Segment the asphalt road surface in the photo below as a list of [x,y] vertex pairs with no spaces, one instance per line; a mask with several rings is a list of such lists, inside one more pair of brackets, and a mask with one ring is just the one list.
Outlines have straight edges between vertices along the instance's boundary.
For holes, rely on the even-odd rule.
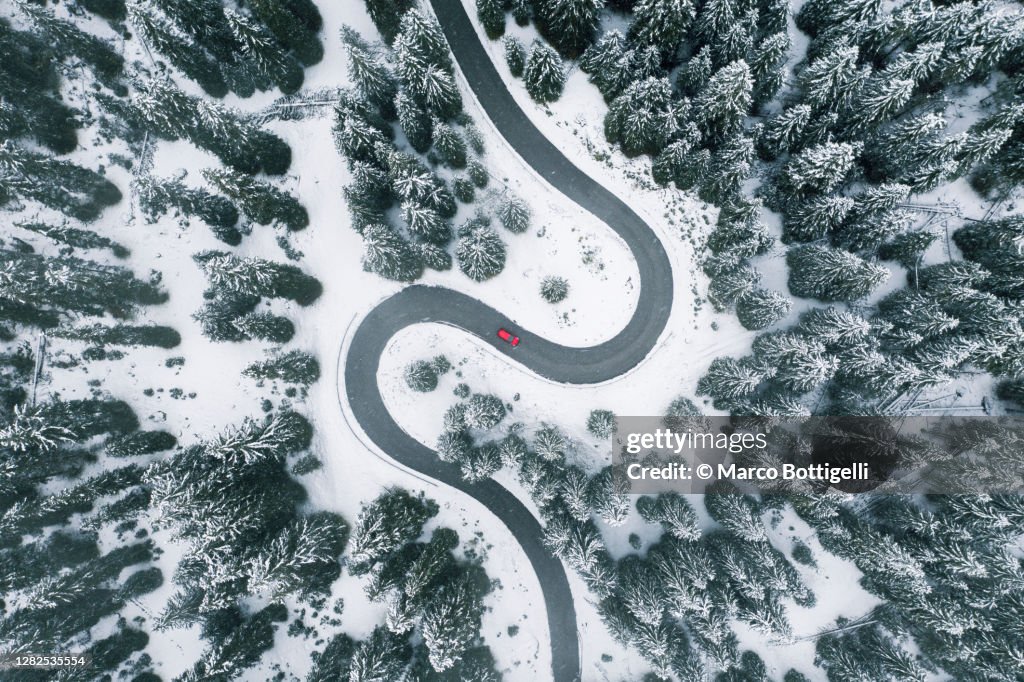
[[[530,121],[511,96],[480,42],[460,0],[430,0],[460,68],[489,118],[517,153],[556,189],[603,221],[627,243],[637,263],[642,282],[637,307],[629,323],[610,340],[592,347],[568,347],[546,340],[468,295],[442,288],[412,285],[379,304],[361,320],[349,343],[344,370],[345,389],[351,412],[369,438],[385,453],[407,467],[468,494],[497,516],[517,539],[538,578],[545,602],[551,640],[552,680],[570,682],[580,679],[579,643],[573,599],[563,565],[543,546],[541,525],[516,497],[492,480],[470,485],[462,480],[458,467],[440,460],[435,452],[408,435],[393,419],[384,404],[376,379],[380,358],[390,337],[406,326],[426,322],[441,323],[463,329],[504,352],[513,360],[542,376],[565,383],[586,384],[609,380],[633,368],[651,351],[667,323],[672,304],[673,285],[670,261],[653,231],[617,197],[572,164]],[[515,350],[495,336],[499,327],[505,327],[522,338]]]

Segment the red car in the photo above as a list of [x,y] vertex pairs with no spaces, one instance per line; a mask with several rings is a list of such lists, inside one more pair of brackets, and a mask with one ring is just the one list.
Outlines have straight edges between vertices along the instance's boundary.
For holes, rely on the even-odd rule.
[[517,347],[520,342],[520,338],[514,335],[510,332],[504,328],[500,328],[497,333],[497,336],[503,340],[508,343],[513,347]]

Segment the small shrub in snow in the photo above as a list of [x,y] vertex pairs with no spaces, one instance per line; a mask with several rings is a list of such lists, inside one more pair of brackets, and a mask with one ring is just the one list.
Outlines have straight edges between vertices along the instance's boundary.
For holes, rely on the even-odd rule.
[[503,41],[505,59],[512,75],[517,78],[522,77],[526,61],[526,52],[524,47],[518,39],[512,36],[506,36]]
[[510,195],[502,201],[497,212],[498,218],[504,228],[513,233],[524,233],[529,227],[531,214],[529,208],[523,200],[516,196]]
[[438,374],[434,366],[431,362],[424,360],[418,360],[408,365],[405,370],[404,377],[406,384],[413,390],[419,392],[430,392],[437,388],[438,380]]
[[487,35],[491,40],[495,40],[503,35],[505,31],[505,10],[503,0],[476,0],[477,15]]
[[479,160],[473,158],[468,165],[468,174],[470,179],[476,187],[483,189],[488,185],[490,176],[487,170]]
[[558,276],[547,276],[542,281],[540,289],[541,296],[548,302],[552,304],[558,303],[562,301],[567,297],[569,289],[568,283],[566,279]]
[[615,423],[613,414],[610,410],[596,409],[591,411],[587,421],[587,431],[598,439],[606,439],[610,437],[613,431]]

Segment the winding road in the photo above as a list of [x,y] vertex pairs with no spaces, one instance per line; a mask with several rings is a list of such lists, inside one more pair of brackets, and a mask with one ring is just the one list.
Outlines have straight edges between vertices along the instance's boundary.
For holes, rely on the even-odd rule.
[[[407,467],[468,494],[501,519],[521,545],[538,578],[546,606],[551,643],[552,675],[556,682],[580,680],[580,656],[574,602],[563,565],[543,545],[541,524],[512,493],[493,481],[470,484],[463,481],[457,466],[441,461],[433,451],[407,434],[393,419],[383,401],[377,381],[380,358],[390,338],[406,326],[427,322],[446,324],[472,333],[534,372],[555,381],[579,384],[595,383],[611,379],[633,368],[651,351],[667,324],[674,296],[670,260],[652,229],[623,202],[576,167],[531,123],[507,89],[481,43],[460,0],[430,0],[461,71],[491,121],[517,153],[557,190],[603,221],[625,241],[636,261],[642,282],[636,310],[626,326],[614,338],[593,347],[570,347],[556,344],[510,322],[502,313],[465,294],[439,287],[410,286],[379,304],[361,320],[349,343],[344,370],[344,389],[353,415],[369,438],[385,453]],[[523,341],[515,351],[495,336],[496,330],[504,325],[515,330]]]

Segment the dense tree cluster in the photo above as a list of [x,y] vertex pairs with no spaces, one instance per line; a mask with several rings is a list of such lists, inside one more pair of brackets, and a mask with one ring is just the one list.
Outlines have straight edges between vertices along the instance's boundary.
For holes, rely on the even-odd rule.
[[68,161],[29,150],[9,139],[0,143],[0,176],[3,180],[0,190],[0,207],[19,199],[31,200],[63,213],[74,219],[86,222],[94,221],[104,209],[119,202],[122,197],[121,191],[101,174]]
[[[707,296],[718,311],[734,308],[744,328],[768,329],[786,320],[792,305],[781,293],[764,288],[750,260],[767,253],[774,242],[763,222],[767,208],[781,215],[791,295],[839,305],[869,301],[891,272],[880,260],[893,260],[907,269],[909,289],[860,312],[872,329],[855,347],[790,350],[792,370],[765,365],[768,353],[751,362],[718,361],[703,384],[717,400],[730,393],[745,399],[739,407],[770,411],[795,409],[800,394],[829,383],[833,407],[881,401],[906,390],[944,383],[966,364],[981,367],[998,375],[1017,376],[1015,335],[1020,327],[1017,252],[1004,241],[982,252],[964,235],[955,240],[972,265],[929,266],[921,261],[936,235],[913,227],[921,207],[914,198],[964,176],[986,198],[997,199],[1020,185],[1024,123],[1021,84],[1024,12],[963,1],[943,4],[811,1],[798,11],[797,26],[811,37],[808,50],[786,82],[791,49],[786,4],[767,0],[644,0],[609,3],[609,9],[626,14],[628,29],[597,32],[600,4],[584,0],[535,0],[515,17],[535,21],[546,40],[567,58],[575,59],[609,104],[605,120],[606,137],[628,155],[650,155],[656,182],[693,190],[720,209],[703,268],[712,281]],[[527,50],[515,38],[505,37],[505,58],[513,75],[526,74],[528,88],[541,102],[558,95],[562,69],[541,43]],[[954,105],[965,87],[984,85],[989,90],[971,121],[956,125]],[[478,15],[495,37],[506,19],[493,3],[480,2]],[[958,287],[977,292],[954,302],[938,280],[954,271]],[[756,172],[765,178],[756,198],[742,188]],[[808,337],[799,324],[786,334]],[[972,234],[974,222],[957,234]]]
[[322,26],[321,16],[312,0],[259,0],[246,4],[244,9],[232,9],[214,0],[186,2],[182,0],[127,0],[125,4],[127,18],[148,50],[162,58],[213,97],[223,97],[230,91],[242,97],[250,97],[256,90],[264,91],[277,86],[285,95],[297,91],[303,83],[303,67],[318,63],[324,54],[317,34]]
[[[387,37],[383,27],[394,25],[393,49],[370,44],[347,26],[342,32],[353,90],[343,92],[336,109],[335,142],[348,163],[352,181],[343,189],[353,228],[362,236],[365,247],[363,268],[386,278],[406,282],[418,279],[425,269],[448,270],[454,265],[450,245],[455,233],[451,223],[459,209],[456,201],[472,203],[491,180],[479,157],[485,152],[480,134],[464,111],[447,44],[435,20],[415,9],[379,6],[369,1],[370,14]],[[460,229],[456,252],[461,270],[475,280],[487,279],[501,271],[506,249],[500,237],[486,226],[490,219],[480,214]],[[502,222],[514,231],[528,222],[528,209],[518,200],[511,214],[502,213]],[[448,181],[439,165],[467,172]],[[400,216],[402,225],[392,223],[393,214]],[[400,144],[399,131],[412,150]],[[498,211],[504,211],[507,202],[502,199]]]
[[479,564],[461,559],[454,554],[461,543],[455,531],[443,527],[434,529],[426,541],[421,541],[425,522],[439,512],[435,502],[399,489],[389,489],[363,508],[354,532],[349,565],[353,574],[369,576],[365,588],[370,599],[388,604],[386,623],[375,628],[368,639],[357,643],[344,634],[336,636],[317,657],[308,681],[335,679],[363,680],[386,679],[438,679],[494,681],[501,679],[488,648],[482,644],[479,631],[483,597],[490,589],[489,579]]
[[[135,464],[112,466],[95,475],[85,475],[85,469],[95,457],[86,444],[98,441],[121,442],[160,432],[140,432],[137,417],[125,403],[105,398],[86,400],[49,400],[32,407],[25,403],[0,405],[0,582],[5,606],[0,611],[0,631],[6,651],[67,650],[96,624],[120,611],[130,602],[162,585],[162,572],[150,563],[155,559],[153,542],[143,536],[125,535],[136,527],[138,514],[149,504],[143,469]],[[85,650],[94,656],[95,671],[112,671],[148,644],[146,634],[122,623],[108,637],[94,640]],[[15,387],[27,379],[27,372],[5,372],[0,380],[8,397],[16,394]],[[99,540],[100,531],[120,538],[115,548]],[[153,444],[158,451],[175,445],[172,437]],[[136,656],[140,671],[148,666]],[[4,358],[8,369],[14,369],[9,358]]]
[[46,328],[56,326],[63,316],[109,314],[117,318],[129,318],[139,306],[161,303],[167,299],[167,294],[154,284],[136,279],[131,271],[117,266],[106,266],[69,256],[49,257],[39,254],[14,250],[0,250],[0,320],[9,324],[29,325]]
[[253,257],[243,258],[220,251],[207,251],[196,254],[192,257],[208,279],[210,287],[204,295],[209,301],[194,316],[201,324],[205,335],[216,341],[240,341],[250,339],[258,339],[279,343],[288,342],[294,333],[294,325],[287,318],[256,309],[263,298],[281,298],[290,300],[302,306],[309,305],[321,295],[322,287],[318,280],[295,266]]
[[271,175],[281,175],[287,171],[291,163],[291,149],[281,138],[260,128],[237,112],[214,101],[189,95],[167,80],[152,80],[141,83],[130,101],[98,95],[99,102],[113,115],[134,131],[143,131],[166,140],[184,139],[218,157],[226,166],[243,173],[253,174],[261,172]]
[[348,537],[348,526],[342,518],[327,512],[300,514],[299,507],[306,497],[302,486],[289,477],[286,468],[287,456],[309,447],[313,428],[298,413],[282,412],[259,422],[250,420],[209,443],[192,446],[154,465],[146,474],[154,507],[160,519],[190,546],[176,576],[179,592],[171,598],[159,621],[162,627],[182,627],[201,619],[223,617],[222,610],[238,609],[239,600],[253,593],[278,598],[297,591],[310,595],[326,591],[340,573],[339,557]]
[[[786,638],[792,634],[783,604],[786,599],[807,607],[814,604],[814,597],[785,556],[770,543],[762,518],[765,503],[732,489],[715,490],[703,501],[710,516],[725,530],[703,533],[689,499],[676,493],[639,497],[635,508],[644,521],[662,526],[665,535],[641,557],[634,554],[616,562],[606,548],[601,528],[621,526],[632,513],[628,484],[621,470],[610,466],[592,474],[566,461],[567,440],[557,428],[544,425],[527,438],[518,424],[508,427],[505,435],[493,438],[507,411],[493,396],[475,394],[467,401],[454,404],[445,415],[445,431],[436,443],[439,457],[459,465],[466,479],[473,482],[490,476],[503,466],[510,466],[541,512],[547,547],[581,576],[600,601],[599,612],[615,638],[641,652],[661,678],[698,679],[706,669],[730,670],[752,665],[749,655],[741,657],[730,622],[737,619],[771,637]],[[599,439],[610,435],[614,417],[608,410],[592,410],[587,428]],[[696,419],[699,414],[691,402],[681,398],[671,410],[680,419]]]

